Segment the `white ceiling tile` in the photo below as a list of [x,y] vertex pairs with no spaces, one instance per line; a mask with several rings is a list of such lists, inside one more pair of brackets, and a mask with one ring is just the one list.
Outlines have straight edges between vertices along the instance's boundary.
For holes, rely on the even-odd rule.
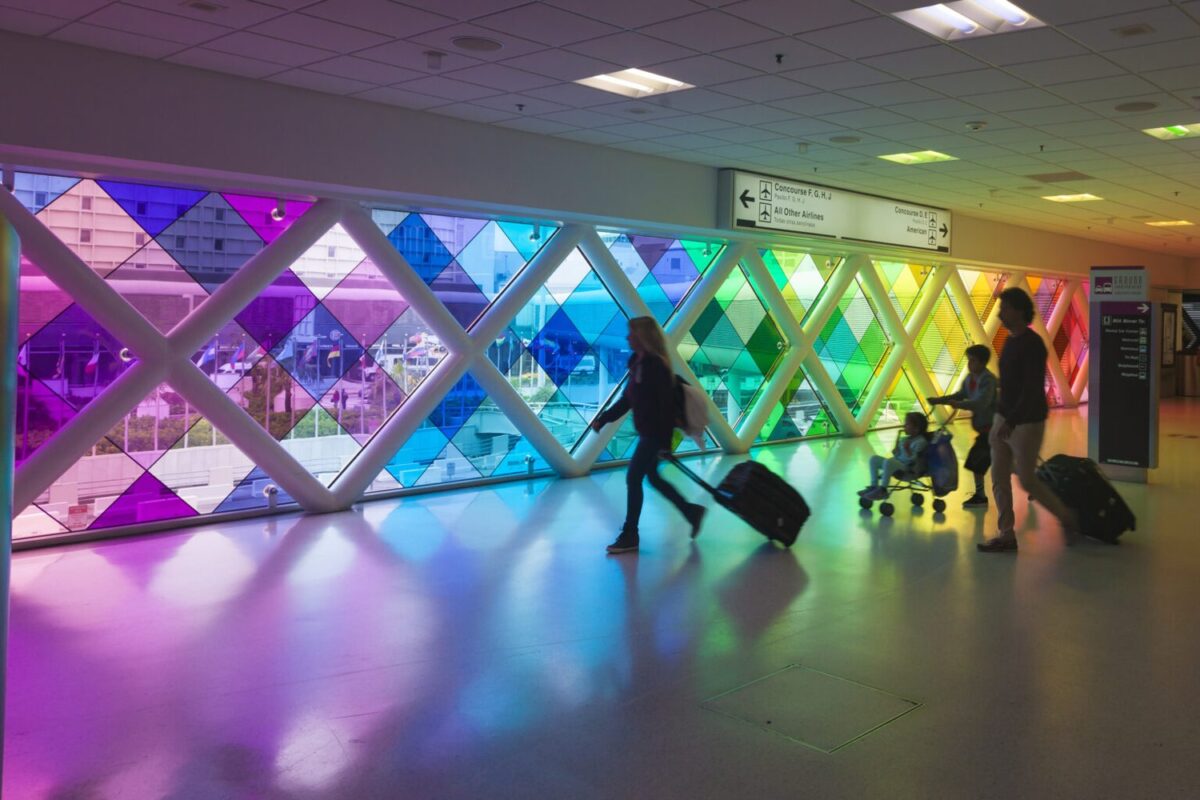
[[[375,32],[393,38],[407,38],[437,28],[452,24],[454,19],[430,11],[385,0],[325,0],[314,5],[303,7],[303,13],[309,15]],[[440,4],[430,4],[435,7]]]
[[[1200,23],[1172,5],[1158,8],[1144,9],[1134,13],[1111,16],[1063,26],[1059,29],[1065,34],[1099,52],[1135,45],[1141,46],[1200,35]],[[1133,37],[1123,36],[1115,31],[1130,25],[1145,25],[1152,29]]]
[[822,119],[830,123],[847,128],[860,129],[890,124],[908,123],[909,119],[886,109],[869,109],[864,109],[823,115]]
[[220,0],[220,9],[215,12],[208,11],[170,0],[124,0],[129,4],[172,14],[236,29],[246,27],[286,13],[284,9],[273,7],[249,0]]
[[248,32],[237,32],[215,40],[206,44],[206,48],[257,59],[271,61],[293,67],[303,66],[313,62],[325,60],[337,54],[330,51],[306,46]]
[[678,19],[642,27],[639,32],[665,41],[679,43],[703,52],[710,52],[746,44],[771,40],[777,37],[777,32],[715,10],[710,10]]
[[816,93],[801,97],[770,103],[772,107],[794,113],[810,116],[819,116],[825,114],[862,109],[867,107],[865,104],[838,94],[830,93]]
[[469,55],[454,44],[455,40],[461,37],[475,37],[489,39],[501,45],[499,49],[486,52],[470,51],[471,61],[498,61],[517,57],[544,50],[546,45],[518,36],[499,32],[473,24],[460,23],[419,34],[408,38],[412,42],[422,46],[421,51],[433,49],[446,53],[448,58],[456,56],[461,57]]
[[908,117],[918,120],[939,120],[952,117],[976,115],[974,118],[987,115],[982,110],[961,101],[953,99],[935,100],[901,104],[889,106],[890,110],[903,114]]
[[885,83],[839,90],[839,94],[870,105],[887,106],[930,100],[946,99],[939,93],[914,83],[903,81]]
[[735,159],[751,159],[766,156],[765,152],[759,148],[749,144],[723,143],[720,145],[708,148],[699,148],[704,152],[709,152],[720,157],[732,160]]
[[1141,94],[1154,94],[1157,90],[1154,85],[1134,75],[1121,75],[1116,77],[1064,83],[1053,87],[1054,93],[1076,103],[1118,98],[1132,97]]
[[1139,73],[1141,77],[1164,89],[1173,90],[1189,90],[1200,86],[1200,71],[1194,66],[1186,66]]
[[284,40],[343,53],[348,53],[382,44],[388,41],[390,37],[298,13],[294,13],[272,19],[253,27],[250,31]]
[[522,94],[511,93],[473,101],[474,104],[503,111],[507,111],[530,116],[534,116],[568,110],[568,108],[560,104]]
[[629,141],[624,137],[614,135],[601,130],[581,129],[566,132],[558,135],[563,138],[579,141],[591,144],[604,145],[609,145]]
[[946,45],[931,46],[873,57],[864,60],[865,64],[906,79],[912,79],[985,68],[983,63]]
[[423,110],[445,104],[444,100],[392,87],[379,87],[355,95],[356,98],[412,109]]
[[332,94],[352,94],[373,88],[373,84],[323,73],[309,71],[304,69],[292,69],[271,76],[268,80],[301,88]]
[[585,108],[605,105],[612,102],[613,94],[573,83],[562,83],[534,89],[526,90],[525,94],[566,106]]
[[904,123],[893,124],[877,128],[865,128],[864,132],[881,138],[895,141],[916,140],[925,137],[935,137],[944,136],[946,132],[941,129],[923,122],[908,122]]
[[551,77],[561,81],[571,81],[624,69],[624,66],[559,49],[548,49],[504,61],[504,65]]
[[337,56],[337,57],[307,65],[306,69],[310,70],[380,85],[396,84],[421,77],[424,73],[352,56]]
[[688,113],[707,113],[742,105],[747,101],[730,95],[704,89],[692,89],[672,93],[653,98],[665,107]]
[[1004,112],[1006,117],[1021,124],[1035,126],[1052,123],[1075,122],[1097,119],[1098,117],[1095,113],[1081,106],[1066,104],[1061,104],[1053,106],[1039,108],[1009,111]]
[[430,109],[431,113],[444,115],[475,122],[486,123],[493,123],[514,118],[517,114],[484,107],[468,103],[459,103]]
[[[656,122],[670,117],[686,115],[690,109],[676,108],[671,105],[671,100],[677,94],[669,94],[661,96],[654,96],[641,100],[623,100],[616,102],[611,102],[602,107],[596,108],[599,113],[628,115],[632,119],[645,122]],[[717,99],[725,96],[713,94]]]
[[[921,120],[954,133],[965,132],[989,142],[994,136],[1005,133],[1009,130],[1031,131],[1014,122],[978,109],[965,113],[957,113],[943,117],[939,116],[910,114],[904,106],[894,106],[891,110],[902,111]],[[966,125],[983,120],[988,124],[982,131],[971,131]],[[946,101],[970,108],[971,107],[956,101]],[[915,107],[922,104],[911,104]]]
[[570,109],[570,110],[555,112],[541,116],[544,119],[578,128],[596,128],[611,125],[615,122],[610,115],[582,109]]
[[778,122],[791,119],[797,115],[792,111],[765,105],[746,105],[710,112],[710,115],[740,125],[757,125],[770,122]]
[[499,126],[527,132],[551,135],[556,135],[564,132],[576,130],[571,126],[535,117],[519,118],[497,123]]
[[[457,73],[453,76],[433,76],[423,77],[400,84],[397,88],[441,98],[449,102],[468,102],[498,94],[497,88],[487,88],[460,80],[456,80]],[[486,69],[486,66],[474,69]]]
[[605,127],[602,130],[618,135],[638,139],[655,139],[675,135],[678,131],[663,126],[645,122],[629,122]]
[[[555,79],[516,69],[500,64],[482,64],[445,74],[446,77],[509,92],[519,92],[556,83]],[[457,99],[475,99],[473,98],[453,98]]]
[[647,141],[639,140],[635,141],[616,143],[612,146],[620,149],[635,152],[654,155],[666,153],[672,151],[672,148],[652,140]]
[[791,0],[743,0],[724,7],[726,12],[785,34],[791,35],[852,22],[872,16],[871,10],[848,0],[824,0],[819,3],[808,3]]
[[1087,54],[1069,57],[1029,62],[1008,67],[1008,71],[1032,83],[1046,86],[1082,80],[1106,78],[1126,74],[1123,68],[1100,56],[1093,54]]
[[191,48],[166,58],[166,60],[173,63],[252,78],[262,78],[282,71],[286,68],[279,64],[201,48]]
[[601,3],[594,0],[547,0],[551,5],[608,23],[621,28],[631,29],[704,11],[705,7],[691,0],[655,0],[651,3],[644,0],[605,0]]
[[713,90],[738,98],[746,102],[765,102],[784,99],[814,93],[814,89],[784,77],[772,75],[764,75],[712,86]]
[[763,124],[758,126],[766,130],[779,133],[784,136],[800,137],[816,135],[824,133],[841,133],[844,129],[837,125],[822,119],[806,118],[797,117],[790,120]]
[[1196,53],[1200,51],[1200,38],[1195,37],[1164,43],[1109,51],[1105,55],[1114,61],[1131,70],[1137,72],[1196,65]]
[[[473,19],[518,6],[526,3],[530,0],[454,0],[454,2],[438,3],[438,12],[464,21]],[[410,2],[411,5],[420,6],[420,2]]]
[[843,62],[804,68],[783,73],[787,77],[826,90],[837,90],[889,82],[893,78],[885,73],[852,61]]
[[1117,122],[1125,127],[1140,131],[1144,129],[1172,123],[1164,123],[1164,119],[1178,119],[1182,116],[1190,116],[1194,113],[1200,119],[1200,114],[1196,114],[1192,105],[1183,102],[1169,94],[1147,94],[1136,96],[1136,101],[1154,102],[1158,107],[1151,112],[1135,113],[1117,111],[1115,106],[1130,100],[1126,99],[1118,101],[1110,100],[1084,104],[1083,107]]
[[790,37],[784,37],[754,44],[719,50],[713,53],[721,58],[744,66],[770,73],[776,73],[803,67],[842,61],[841,57],[826,50]]
[[1049,28],[1038,28],[1029,30],[1008,33],[976,39],[958,40],[956,46],[981,60],[997,66],[1001,66],[1045,59],[1048,55],[1061,57],[1086,53],[1087,49]]
[[618,32],[619,28],[551,6],[531,3],[477,19],[476,24],[491,29],[555,46],[561,46]]
[[1001,112],[1063,105],[1062,99],[1048,92],[1033,88],[1024,88],[1015,90],[975,94],[971,95],[971,103],[989,111]]
[[[424,74],[435,72],[429,65],[429,58],[426,54],[431,48],[426,44],[407,41],[394,41],[386,44],[360,51],[354,54],[358,57],[420,72]],[[440,72],[447,72],[482,63],[478,60],[447,49],[441,59]]]
[[713,111],[712,116],[697,114],[688,114],[659,120],[658,124],[683,132],[702,133],[715,132],[725,130],[735,130],[740,120],[732,121],[722,118],[718,118],[717,115],[729,113],[732,109]]
[[130,35],[138,35],[160,40],[195,45],[232,32],[231,28],[198,21],[123,3],[115,3],[84,17],[81,21],[87,24],[108,28]]
[[781,138],[777,133],[753,127],[738,127],[712,131],[709,135],[722,140],[742,144],[754,144]]
[[0,7],[0,29],[6,30],[33,36],[44,36],[68,23],[66,19],[16,9]]
[[700,55],[679,60],[654,64],[649,67],[653,71],[699,87],[707,86],[755,76],[760,73],[752,69],[716,57]]
[[695,51],[630,31],[619,33],[570,45],[568,50],[611,62],[625,68],[645,66],[684,58],[695,55]]
[[51,34],[50,38],[58,40],[150,58],[160,58],[182,50],[185,46],[177,42],[168,42],[136,34],[127,33],[103,27],[76,22],[71,23]]
[[695,149],[721,147],[729,147],[729,143],[723,141],[707,135],[691,133],[677,134],[659,138],[660,142],[682,149]]
[[1004,91],[1026,88],[1028,84],[998,69],[983,69],[956,74],[937,76],[917,80],[919,84],[954,97],[970,97],[980,93]]
[[932,37],[908,25],[887,17],[877,17],[805,34],[799,37],[804,41],[850,58],[861,58],[929,46],[936,41]]
[[10,8],[38,13],[65,19],[76,20],[98,9],[110,4],[111,0],[4,0],[3,5]]
[[1162,0],[1103,0],[1102,4],[1094,0],[1023,0],[1019,5],[1033,15],[1047,23],[1062,24],[1087,20],[1100,16],[1125,13],[1162,5]]

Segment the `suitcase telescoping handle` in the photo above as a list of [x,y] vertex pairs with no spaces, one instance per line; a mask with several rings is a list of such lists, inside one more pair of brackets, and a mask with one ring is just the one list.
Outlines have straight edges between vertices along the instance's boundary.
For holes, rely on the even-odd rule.
[[708,483],[699,475],[687,466],[677,457],[672,452],[665,450],[661,450],[660,456],[674,465],[688,477],[706,490],[715,497],[718,497],[718,490]]

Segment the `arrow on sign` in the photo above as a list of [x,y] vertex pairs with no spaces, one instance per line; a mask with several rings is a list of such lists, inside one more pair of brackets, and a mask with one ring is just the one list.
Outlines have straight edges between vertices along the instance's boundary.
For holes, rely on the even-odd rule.
[[743,190],[743,193],[738,198],[743,205],[743,207],[748,209],[751,205],[755,198],[751,195],[748,190]]
[[1149,306],[1145,303],[1141,303],[1138,307],[1140,312],[1145,315],[1149,310]]
[[948,233],[948,229],[947,224],[943,223],[940,228],[940,232],[942,236],[942,239],[946,237]]

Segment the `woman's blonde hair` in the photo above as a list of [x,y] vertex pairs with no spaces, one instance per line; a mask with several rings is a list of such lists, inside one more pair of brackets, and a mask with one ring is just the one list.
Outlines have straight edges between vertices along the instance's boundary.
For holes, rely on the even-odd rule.
[[643,316],[629,319],[629,330],[637,339],[640,343],[644,352],[659,358],[666,366],[671,367],[671,361],[667,340],[662,329],[653,317]]

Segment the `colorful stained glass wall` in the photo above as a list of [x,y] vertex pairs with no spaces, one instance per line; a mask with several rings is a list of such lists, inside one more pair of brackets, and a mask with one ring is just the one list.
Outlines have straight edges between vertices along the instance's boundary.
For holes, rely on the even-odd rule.
[[[66,464],[16,518],[16,536],[27,538],[305,504],[279,488],[274,469],[238,446],[229,415],[276,442],[277,456],[322,491],[335,492],[357,469],[367,494],[552,473],[551,464],[583,457],[592,419],[623,389],[630,355],[625,338],[630,314],[617,298],[637,296],[678,342],[678,352],[712,401],[713,411],[746,446],[900,424],[906,411],[925,408],[918,387],[927,377],[938,391],[949,391],[961,375],[974,319],[987,326],[1006,275],[958,268],[970,305],[931,278],[938,266],[882,260],[851,260],[778,246],[751,246],[732,255],[728,241],[596,229],[605,251],[558,240],[565,229],[555,221],[359,208],[356,225],[334,214],[326,221],[312,199],[267,197],[243,192],[17,172],[13,193],[33,224],[48,227],[67,253],[21,258],[16,456],[18,487],[51,458]],[[225,406],[215,425],[164,369],[129,393],[140,349],[99,322],[92,312],[135,339],[140,338],[74,289],[79,269],[91,274],[161,337],[175,337],[193,316],[213,321],[202,341],[190,338],[185,354]],[[1052,334],[1055,361],[1072,382],[1087,351],[1086,321],[1072,307]],[[99,398],[124,398],[86,440],[56,436]],[[1069,293],[1065,279],[1025,275],[1043,321]],[[593,457],[602,462],[626,458],[637,436],[626,417]],[[885,368],[897,346],[884,319],[894,313],[911,335],[911,349],[897,369]],[[234,303],[223,286],[244,272],[265,276],[255,297]],[[303,232],[304,246],[283,250],[275,242],[294,228]],[[838,297],[828,288],[840,271],[848,271]],[[812,346],[802,363],[787,353]],[[537,263],[537,280],[517,280]],[[407,436],[379,436],[401,424]],[[932,283],[939,296],[922,306]]]

